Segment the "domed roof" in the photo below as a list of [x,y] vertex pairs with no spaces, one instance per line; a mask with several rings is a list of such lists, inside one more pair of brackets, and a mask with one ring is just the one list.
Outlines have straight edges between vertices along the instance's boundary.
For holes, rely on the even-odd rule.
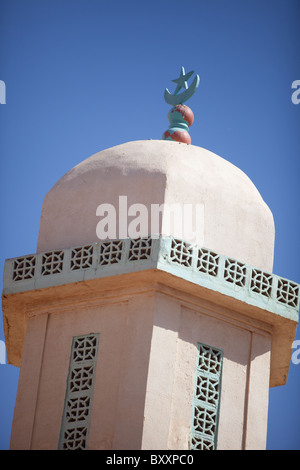
[[[151,225],[151,211],[153,207],[186,207],[198,208],[197,230],[186,230],[183,238],[188,241],[264,270],[272,272],[274,244],[274,225],[272,213],[251,181],[242,171],[229,162],[209,151],[196,146],[183,144],[177,142],[148,140],[125,143],[102,151],[88,158],[76,166],[60,179],[47,194],[43,203],[37,250],[38,252],[79,246],[99,241],[99,222],[103,216],[115,217],[116,236],[110,238],[128,238],[124,232],[124,223],[127,228],[144,206],[148,212],[147,234],[154,234]],[[157,232],[181,238],[175,225],[160,222]],[[111,223],[115,223],[107,217],[106,223]]]

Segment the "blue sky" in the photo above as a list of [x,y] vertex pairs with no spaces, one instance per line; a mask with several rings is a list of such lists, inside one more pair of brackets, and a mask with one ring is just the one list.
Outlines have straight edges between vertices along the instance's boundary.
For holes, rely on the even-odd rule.
[[[45,194],[69,169],[96,152],[124,142],[143,139],[159,139],[168,127],[167,115],[169,108],[163,98],[164,89],[175,87],[171,80],[178,77],[182,65],[186,71],[195,70],[200,76],[200,87],[189,103],[196,118],[190,130],[193,145],[203,147],[225,158],[243,170],[252,180],[273,213],[276,230],[274,273],[300,283],[299,252],[299,208],[300,106],[292,103],[292,82],[300,79],[299,51],[300,47],[300,0],[192,0],[188,2],[160,0],[0,0],[0,79],[6,83],[6,104],[0,106],[0,162],[1,220],[0,267],[2,273],[5,259],[35,252],[42,204]],[[267,449],[300,449],[300,364],[291,364],[287,385],[271,389]],[[0,366],[0,449],[8,449],[19,370],[7,364]],[[0,324],[0,340],[4,340],[2,318]],[[299,327],[295,338],[300,339]]]

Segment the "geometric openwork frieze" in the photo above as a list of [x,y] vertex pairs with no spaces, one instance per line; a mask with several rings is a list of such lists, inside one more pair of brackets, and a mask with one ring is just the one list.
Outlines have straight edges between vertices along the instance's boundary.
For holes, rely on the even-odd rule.
[[118,263],[121,261],[123,242],[118,240],[114,240],[114,241],[109,240],[111,241],[102,242],[100,245],[100,252],[99,263],[101,266],[105,266],[113,264]]
[[71,253],[70,268],[71,270],[75,270],[86,269],[92,267],[93,261],[93,249],[94,249],[93,245],[87,245],[89,246],[85,246],[73,248]]
[[98,350],[99,334],[86,334],[88,335],[78,336],[73,338],[71,353],[64,408],[58,448],[62,450],[84,450],[88,448],[88,438],[90,421],[92,409],[92,403],[94,383]]
[[296,308],[298,307],[299,299],[299,285],[287,280],[283,279],[278,279],[277,296],[277,300],[282,303],[290,306]]
[[146,260],[150,259],[151,253],[152,244],[152,240],[151,237],[146,238],[131,239],[130,244],[128,258],[129,261],[139,261]]
[[253,268],[251,272],[251,282],[250,286],[251,290],[265,296],[269,297],[271,294],[272,286],[272,282],[273,280],[272,275]]
[[231,283],[237,286],[241,287],[245,286],[246,280],[246,267],[244,264],[232,259],[228,258],[226,258],[225,263],[224,278],[226,281]]
[[4,272],[4,286],[3,293],[12,293],[75,282],[86,279],[100,278],[107,275],[120,274],[148,269],[161,269],[200,285],[240,299],[277,313],[294,317],[298,315],[300,290],[298,284],[226,256],[220,254],[204,247],[195,246],[189,242],[169,236],[150,236],[136,239],[107,240],[82,246],[66,249],[49,251],[6,260]]
[[186,267],[191,267],[192,263],[192,249],[193,251],[192,245],[186,242],[180,240],[174,239],[172,239],[171,245],[170,260],[173,262]]
[[21,281],[34,278],[35,272],[36,259],[35,255],[31,255],[29,256],[25,256],[21,258],[17,258],[14,260],[13,275],[13,281]]
[[212,276],[217,276],[218,272],[219,262],[219,255],[216,253],[212,251],[208,250],[202,248],[198,250],[197,269],[202,272],[208,274]]
[[51,251],[53,252],[44,253],[42,256],[42,264],[41,273],[43,276],[48,275],[57,274],[62,272],[63,266],[64,252],[62,251]]
[[195,379],[192,418],[190,446],[191,450],[215,450],[217,446],[217,434],[219,410],[220,406],[221,381],[223,354],[222,350],[206,345],[199,343]]

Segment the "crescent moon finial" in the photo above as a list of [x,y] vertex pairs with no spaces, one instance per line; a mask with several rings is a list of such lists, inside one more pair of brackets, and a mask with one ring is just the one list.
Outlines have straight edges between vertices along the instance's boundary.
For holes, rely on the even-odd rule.
[[[198,87],[200,82],[200,78],[197,74],[190,87],[188,87],[187,80],[193,75],[194,71],[191,71],[186,74],[183,66],[181,69],[180,75],[177,79],[171,80],[178,85],[177,86],[173,95],[169,91],[167,88],[165,89],[164,96],[166,102],[171,105],[174,106],[182,104],[190,98],[194,94]],[[185,88],[185,91],[179,94],[178,94],[181,88]]]
[[[187,106],[183,104],[186,101],[194,94],[198,87],[200,82],[199,74],[195,76],[193,81],[189,87],[187,83],[188,79],[193,75],[194,71],[188,72],[186,75],[184,67],[181,67],[180,77],[171,81],[177,84],[174,94],[172,95],[166,87],[164,94],[165,101],[170,105],[173,106],[168,115],[169,121],[170,123],[169,128],[163,135],[163,140],[173,140],[190,144],[191,140],[189,133],[189,126],[193,123],[194,117],[192,110]],[[178,93],[182,88],[186,89],[182,93]]]

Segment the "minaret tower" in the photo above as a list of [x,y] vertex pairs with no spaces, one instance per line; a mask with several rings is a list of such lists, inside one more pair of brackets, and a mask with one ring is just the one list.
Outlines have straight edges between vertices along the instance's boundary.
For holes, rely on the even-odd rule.
[[188,87],[187,82],[193,73],[182,69],[174,95],[165,92],[166,101],[171,105],[169,129],[162,140],[134,141],[101,151],[83,161],[62,177],[46,195],[43,204],[36,252],[6,260],[4,272],[3,310],[8,362],[21,368],[11,438],[11,449],[167,449],[174,450],[231,449],[264,449],[266,444],[269,387],[286,384],[298,317],[299,285],[272,273],[274,245],[274,226],[272,214],[252,182],[242,171],[224,159],[200,147],[188,145],[192,111],[183,104],[199,86],[199,76]]

